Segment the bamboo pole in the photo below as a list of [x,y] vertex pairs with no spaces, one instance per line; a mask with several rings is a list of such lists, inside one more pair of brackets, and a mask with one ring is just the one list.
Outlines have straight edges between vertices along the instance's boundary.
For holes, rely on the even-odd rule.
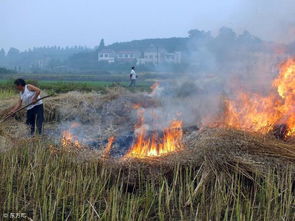
[[15,114],[23,110],[31,105],[33,105],[33,104],[38,102],[42,100],[53,96],[54,95],[49,95],[45,96],[36,100],[36,102],[33,102],[19,109],[13,113],[8,115],[2,120],[0,122],[1,123],[5,122],[7,120]]

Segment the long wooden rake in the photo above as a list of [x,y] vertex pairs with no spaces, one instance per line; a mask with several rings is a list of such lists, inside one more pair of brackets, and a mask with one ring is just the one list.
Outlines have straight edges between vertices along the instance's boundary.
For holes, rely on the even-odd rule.
[[36,102],[33,102],[21,108],[20,108],[16,111],[15,112],[5,116],[0,122],[1,123],[3,123],[11,117],[15,115],[17,113],[25,109],[31,105],[32,105],[37,102],[40,102],[38,101],[54,96],[52,95],[49,95],[45,96],[36,100]]

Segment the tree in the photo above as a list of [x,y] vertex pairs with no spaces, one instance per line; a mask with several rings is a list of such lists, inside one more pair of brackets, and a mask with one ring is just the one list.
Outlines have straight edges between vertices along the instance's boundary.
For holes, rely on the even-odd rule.
[[105,49],[105,44],[104,39],[101,39],[98,49],[99,50],[103,49],[104,47]]
[[252,35],[247,31],[245,31],[240,35],[239,34],[238,39],[241,43],[246,44],[255,44],[260,43],[263,41],[261,40],[257,37]]
[[14,71],[4,68],[0,67],[0,74],[9,74],[16,73]]
[[5,50],[2,48],[0,51],[0,58],[6,57],[5,56]]
[[191,51],[198,51],[206,49],[212,40],[213,39],[210,32],[201,31],[196,29],[195,29],[188,31],[189,37],[190,52]]
[[20,51],[18,49],[14,48],[10,48],[7,54],[8,57],[13,57],[19,55]]
[[222,27],[219,31],[219,34],[217,38],[219,38],[221,40],[228,41],[229,43],[233,43],[233,40],[234,42],[237,38],[237,36],[235,32],[230,28],[226,27]]
[[209,39],[211,38],[211,34],[208,30],[208,32],[197,30],[199,29],[194,29],[192,30],[191,30],[188,32],[189,36],[189,38],[194,39]]

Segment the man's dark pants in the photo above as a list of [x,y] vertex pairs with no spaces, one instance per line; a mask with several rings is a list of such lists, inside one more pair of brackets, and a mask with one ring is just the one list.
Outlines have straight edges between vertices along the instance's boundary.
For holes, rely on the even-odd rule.
[[44,111],[43,104],[39,105],[38,105],[27,111],[27,119],[26,124],[30,126],[31,131],[31,135],[34,135],[35,131],[35,125],[37,125],[37,129],[39,134],[41,135],[42,133],[44,117]]
[[136,80],[135,79],[131,79],[129,86],[130,87],[135,87],[136,85]]

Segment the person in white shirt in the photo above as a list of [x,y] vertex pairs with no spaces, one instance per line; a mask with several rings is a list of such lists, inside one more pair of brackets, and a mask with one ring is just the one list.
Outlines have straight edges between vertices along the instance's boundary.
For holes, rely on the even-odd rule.
[[30,126],[31,131],[31,135],[35,135],[35,126],[37,123],[37,129],[39,134],[41,135],[42,133],[44,117],[44,111],[43,104],[42,100],[37,100],[41,98],[40,97],[41,90],[35,86],[28,84],[22,79],[16,79],[14,83],[16,88],[20,93],[20,97],[18,102],[11,110],[9,114],[14,114],[20,107],[21,109],[22,104],[27,105],[31,104],[32,102],[32,105],[28,106],[27,109],[27,117],[26,124]]
[[137,75],[135,71],[135,67],[132,67],[130,75],[130,82],[129,87],[135,87],[136,85],[136,83]]

